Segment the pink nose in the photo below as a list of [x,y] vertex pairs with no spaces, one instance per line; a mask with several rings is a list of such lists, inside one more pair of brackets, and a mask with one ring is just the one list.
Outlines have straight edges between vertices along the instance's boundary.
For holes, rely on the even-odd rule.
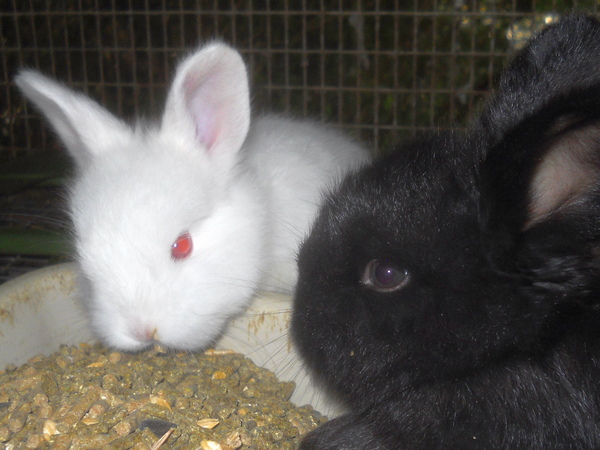
[[135,338],[141,342],[154,342],[158,341],[157,331],[156,327],[142,327],[133,331],[133,333]]

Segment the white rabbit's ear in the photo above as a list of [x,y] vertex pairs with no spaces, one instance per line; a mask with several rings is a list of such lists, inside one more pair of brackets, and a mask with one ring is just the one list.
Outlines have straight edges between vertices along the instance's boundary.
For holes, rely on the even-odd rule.
[[85,164],[87,160],[96,155],[117,147],[131,132],[130,128],[94,101],[82,94],[74,92],[63,85],[33,70],[21,70],[15,79],[15,83],[23,93],[44,115],[50,123],[78,164]]
[[195,144],[199,144],[209,155],[230,160],[237,152],[244,142],[248,131],[250,119],[250,106],[248,80],[245,65],[239,53],[225,44],[217,42],[201,48],[182,62],[177,70],[173,84],[168,96],[162,124],[162,131],[176,138],[191,139]]

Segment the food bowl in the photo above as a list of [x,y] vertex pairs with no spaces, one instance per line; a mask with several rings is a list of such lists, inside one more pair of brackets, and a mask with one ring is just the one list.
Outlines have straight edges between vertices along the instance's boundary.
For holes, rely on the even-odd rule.
[[[8,282],[0,286],[0,370],[9,364],[20,365],[35,355],[49,355],[58,350],[61,344],[74,345],[82,342],[91,343],[95,342],[85,313],[77,298],[76,272],[74,263],[65,263],[33,271]],[[281,381],[295,381],[296,387],[291,399],[298,406],[309,404],[322,413],[331,417],[339,414],[340,408],[312,383],[290,341],[289,332],[291,296],[267,292],[260,292],[244,313],[232,320],[222,336],[216,343],[216,348],[229,349],[246,355],[257,365],[272,370]]]

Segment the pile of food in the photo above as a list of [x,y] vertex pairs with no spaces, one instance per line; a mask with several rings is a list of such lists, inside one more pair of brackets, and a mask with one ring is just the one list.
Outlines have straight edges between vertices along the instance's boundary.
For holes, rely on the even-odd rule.
[[296,407],[289,400],[294,388],[294,383],[279,382],[270,371],[256,366],[242,355],[229,351],[212,350],[202,354],[165,352],[160,349],[138,354],[129,354],[110,351],[99,345],[82,344],[78,347],[65,346],[50,357],[35,357],[21,367],[8,367],[0,375],[0,440],[8,448],[90,449],[94,448],[135,449],[192,449],[227,450],[248,448],[295,449],[302,437],[327,419],[308,406]]

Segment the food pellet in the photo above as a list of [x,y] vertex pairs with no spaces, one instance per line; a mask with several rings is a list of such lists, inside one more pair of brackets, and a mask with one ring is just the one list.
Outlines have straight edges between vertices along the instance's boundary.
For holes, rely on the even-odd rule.
[[85,344],[80,346],[65,346],[49,357],[36,356],[20,367],[12,366],[0,373],[0,441],[8,448],[46,448],[85,449],[100,448],[145,450],[158,449],[295,449],[303,435],[325,422],[326,418],[308,406],[296,407],[289,400],[294,387],[293,383],[279,382],[271,371],[255,366],[247,357],[230,351],[210,350],[203,354],[166,352],[163,348],[136,354],[109,351],[100,345]]

